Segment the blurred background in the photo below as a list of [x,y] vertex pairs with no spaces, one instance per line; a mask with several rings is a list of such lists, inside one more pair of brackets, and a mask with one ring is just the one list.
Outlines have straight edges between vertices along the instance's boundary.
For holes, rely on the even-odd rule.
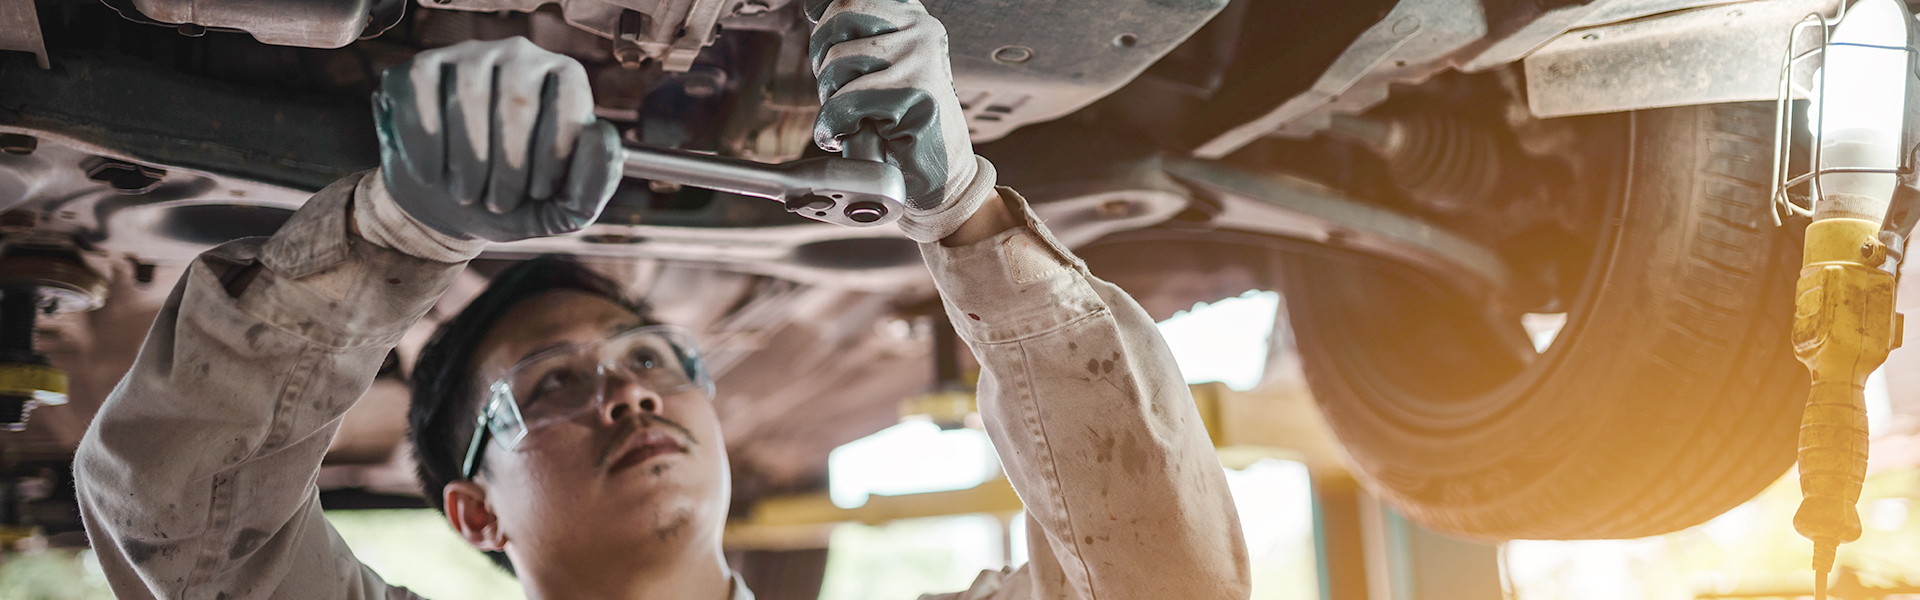
[[[1809,593],[1808,544],[1792,532],[1795,446],[1808,378],[1787,341],[1799,302],[1824,297],[1794,293],[1805,222],[1779,218],[1777,165],[1811,165],[1811,133],[1834,128],[1833,142],[1920,138],[1920,125],[1849,108],[1895,106],[1890,76],[1827,76],[1824,59],[1782,69],[1806,15],[1877,3],[1864,22],[1892,26],[1904,3],[1828,0],[1056,0],[925,0],[949,27],[955,81],[974,143],[1067,246],[1161,322],[1240,508],[1258,598],[1401,600],[1799,597]],[[272,233],[321,186],[378,164],[368,100],[381,72],[427,48],[517,35],[582,62],[600,115],[628,142],[772,162],[822,155],[809,136],[816,111],[804,3],[791,0],[310,0],[0,0],[0,281],[14,305],[0,308],[0,367],[48,366],[71,376],[70,389],[1,390],[0,470],[0,600],[107,597],[74,504],[72,453],[193,257],[215,244]],[[696,332],[719,390],[714,402],[732,461],[728,558],[763,600],[900,598],[964,588],[980,571],[1022,564],[1027,523],[973,409],[977,367],[955,336],[914,243],[888,235],[812,222],[764,200],[657,181],[626,180],[588,231],[498,246],[464,270],[438,304],[403,338],[367,394],[345,415],[316,481],[322,507],[358,555],[386,578],[437,599],[518,597],[517,585],[459,542],[421,499],[406,441],[407,372],[423,343],[515,259],[551,252],[575,256],[652,303],[658,318]],[[1895,598],[1912,590],[1910,517],[1920,442],[1920,351],[1899,350],[1868,385],[1874,440],[1861,541],[1841,548],[1836,598]],[[297,4],[352,8],[331,14],[253,13]],[[1813,117],[1813,79],[1834,119]],[[1908,285],[1901,310],[1920,312],[1920,290]],[[1809,200],[1804,183],[1779,198]]]

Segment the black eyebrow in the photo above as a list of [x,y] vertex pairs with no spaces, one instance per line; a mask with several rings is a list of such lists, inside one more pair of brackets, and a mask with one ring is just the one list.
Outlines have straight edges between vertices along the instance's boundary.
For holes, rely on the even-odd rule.
[[[517,364],[544,353],[571,345],[571,342],[561,341],[534,349],[525,354],[516,361]],[[607,337],[611,338],[646,326],[643,322],[638,324],[616,324],[607,328]]]
[[532,350],[525,354],[516,361],[516,365],[526,361],[534,357],[572,344],[568,342],[557,342]]
[[618,324],[618,323],[609,327],[606,335],[610,338],[647,326],[643,323],[629,324]]

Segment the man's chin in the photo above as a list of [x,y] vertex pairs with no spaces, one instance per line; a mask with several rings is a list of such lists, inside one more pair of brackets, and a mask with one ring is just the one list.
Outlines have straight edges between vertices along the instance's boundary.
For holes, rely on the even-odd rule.
[[616,507],[595,507],[599,510],[573,512],[567,520],[565,539],[572,541],[563,552],[567,561],[576,564],[592,563],[597,568],[646,569],[673,563],[680,558],[703,552],[699,513],[690,506],[677,504],[672,506]]
[[624,507],[635,518],[622,521],[644,521],[650,523],[657,519],[646,515],[680,513],[699,514],[702,507],[710,505],[725,506],[725,500],[712,500],[707,493],[686,479],[674,475],[687,473],[688,464],[674,464],[670,462],[653,462],[637,468],[610,474],[605,491],[612,505]]
[[640,506],[611,520],[595,525],[595,534],[626,547],[623,551],[643,555],[656,555],[657,551],[671,553],[686,549],[687,545],[700,543],[702,512],[691,498],[677,497],[666,503]]

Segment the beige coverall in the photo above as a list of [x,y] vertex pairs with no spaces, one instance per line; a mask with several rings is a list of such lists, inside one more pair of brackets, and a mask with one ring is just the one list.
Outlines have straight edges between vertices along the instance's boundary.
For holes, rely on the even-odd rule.
[[[392,201],[357,189],[361,173],[318,192],[274,237],[234,241],[202,254],[174,289],[132,369],[108,398],[78,450],[75,468],[80,503],[91,542],[119,598],[290,599],[415,598],[363,566],[323,517],[314,480],[343,413],[367,390],[388,351],[436,301],[464,265],[422,259],[367,241],[348,218],[353,202]],[[968,591],[935,597],[963,599],[1103,599],[1204,600],[1248,597],[1247,553],[1224,475],[1170,352],[1146,313],[1117,287],[1095,278],[1040,225],[1017,196],[1002,188],[1025,215],[1027,225],[959,249],[923,244],[922,251],[956,327],[984,367],[978,387],[979,407],[1008,475],[1027,508],[1031,563],[1014,570],[983,573]],[[752,598],[736,577],[734,600]]]

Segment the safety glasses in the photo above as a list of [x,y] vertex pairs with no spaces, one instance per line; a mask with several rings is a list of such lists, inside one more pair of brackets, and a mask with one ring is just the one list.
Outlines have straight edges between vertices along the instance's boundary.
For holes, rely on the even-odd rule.
[[698,388],[711,397],[714,385],[706,372],[691,333],[679,327],[656,325],[635,328],[589,345],[566,345],[526,358],[489,386],[463,466],[463,477],[472,478],[477,471],[482,450],[491,436],[506,450],[515,450],[523,439],[532,432],[600,410],[606,398],[609,377],[617,376],[664,396]]

